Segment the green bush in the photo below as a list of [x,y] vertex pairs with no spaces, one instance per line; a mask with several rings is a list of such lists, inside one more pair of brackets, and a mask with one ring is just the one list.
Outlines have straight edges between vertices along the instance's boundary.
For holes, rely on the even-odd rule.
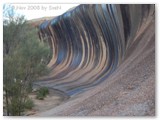
[[25,109],[32,109],[34,105],[33,101],[31,99],[27,99],[24,106],[25,106]]
[[45,96],[44,96],[40,93],[38,91],[36,98],[40,100],[43,100]]
[[43,100],[45,98],[43,97],[47,97],[45,96],[49,94],[49,91],[47,87],[43,87],[38,90],[36,98],[40,100]]
[[9,104],[8,103],[7,109],[10,114],[10,115],[15,116],[20,115],[21,112],[24,112],[24,106],[25,108],[24,103],[18,102],[17,98],[18,99],[19,98],[15,97],[11,100],[13,101]]

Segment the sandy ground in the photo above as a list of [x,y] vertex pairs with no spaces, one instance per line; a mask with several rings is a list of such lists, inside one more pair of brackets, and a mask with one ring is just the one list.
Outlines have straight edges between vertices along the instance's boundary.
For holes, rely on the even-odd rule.
[[30,98],[32,99],[34,103],[34,108],[33,106],[32,110],[29,110],[25,112],[25,116],[28,116],[36,114],[41,112],[46,111],[59,105],[60,104],[61,104],[68,99],[68,97],[63,95],[52,89],[49,89],[49,95],[48,95],[43,99],[45,100],[40,100],[36,99],[36,93],[32,93],[29,95],[29,99]]

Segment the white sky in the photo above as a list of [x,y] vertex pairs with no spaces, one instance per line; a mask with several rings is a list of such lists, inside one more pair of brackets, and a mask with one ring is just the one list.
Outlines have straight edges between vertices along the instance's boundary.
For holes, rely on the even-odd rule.
[[37,18],[46,17],[53,16],[57,16],[62,14],[71,8],[80,5],[78,4],[9,4],[14,7],[15,12],[22,15],[25,15],[25,18],[28,20]]

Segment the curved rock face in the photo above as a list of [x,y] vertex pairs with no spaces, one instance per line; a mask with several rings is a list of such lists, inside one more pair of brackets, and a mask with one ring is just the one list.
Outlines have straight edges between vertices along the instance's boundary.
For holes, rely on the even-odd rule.
[[35,82],[37,84],[57,89],[63,91],[72,96],[67,101],[54,108],[43,113],[37,114],[41,116],[60,115],[78,115],[82,116],[87,115],[107,115],[111,116],[116,115],[120,116],[125,115],[155,115],[155,36],[154,5],[106,5],[81,5],[51,20],[43,22],[39,27],[40,31],[39,33],[41,40],[48,41],[53,52],[53,56],[48,66],[51,70],[51,73],[47,76],[43,77],[42,80]]
[[[43,22],[39,27],[40,30],[39,35],[41,40],[48,41],[53,53],[53,56],[48,66],[51,69],[51,73],[36,84],[42,84],[46,86],[61,90],[70,95],[73,95],[89,89],[107,80],[108,77],[122,64],[130,57],[134,54],[134,50],[141,44],[141,38],[139,38],[139,34],[145,34],[144,30],[154,18],[154,5],[107,5],[104,4],[100,5],[80,5],[74,9],[63,14],[51,20]],[[139,54],[141,50],[138,50],[136,54]],[[144,47],[142,44],[142,48]]]

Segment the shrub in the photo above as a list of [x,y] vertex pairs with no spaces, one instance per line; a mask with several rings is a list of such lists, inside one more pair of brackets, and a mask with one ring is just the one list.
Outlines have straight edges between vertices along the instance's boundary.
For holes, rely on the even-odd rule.
[[24,106],[25,108],[24,103],[18,102],[17,98],[18,99],[19,98],[15,97],[12,99],[12,102],[8,104],[7,109],[10,114],[10,115],[15,116],[20,115],[21,112],[24,112]]
[[38,90],[36,98],[40,100],[43,100],[45,98],[43,97],[47,97],[45,96],[49,94],[49,91],[47,87],[43,87]]
[[40,100],[43,100],[44,98],[44,96],[40,93],[38,91],[36,98]]
[[33,101],[32,100],[28,98],[26,101],[24,107],[25,105],[25,109],[32,109],[34,105]]

